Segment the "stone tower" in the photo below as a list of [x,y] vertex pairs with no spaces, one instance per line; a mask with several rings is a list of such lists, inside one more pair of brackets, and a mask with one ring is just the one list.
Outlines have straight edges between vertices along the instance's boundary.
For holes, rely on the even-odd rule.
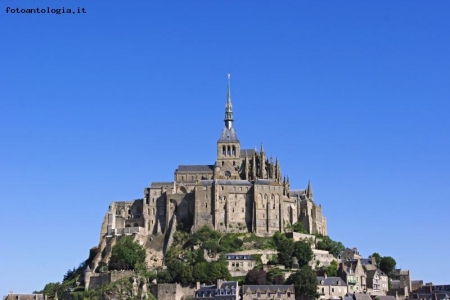
[[240,143],[233,125],[233,116],[230,87],[230,74],[228,74],[228,87],[227,100],[225,112],[225,126],[223,129],[217,144],[217,157],[214,172],[214,178],[219,179],[240,179],[240,175],[239,172],[241,163],[240,156]]

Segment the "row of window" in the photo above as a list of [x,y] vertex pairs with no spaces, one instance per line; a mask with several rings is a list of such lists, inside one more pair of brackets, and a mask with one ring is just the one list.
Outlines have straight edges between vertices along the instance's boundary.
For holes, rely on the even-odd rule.
[[236,146],[233,145],[233,146],[228,145],[228,146],[223,145],[222,148],[222,155],[225,156],[232,156],[236,157]]

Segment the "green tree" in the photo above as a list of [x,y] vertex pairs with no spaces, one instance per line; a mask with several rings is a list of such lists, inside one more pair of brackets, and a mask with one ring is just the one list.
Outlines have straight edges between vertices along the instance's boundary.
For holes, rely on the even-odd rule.
[[172,282],[172,279],[170,274],[168,270],[159,270],[157,274],[157,282],[160,283],[168,283]]
[[297,258],[298,260],[299,266],[300,268],[309,263],[313,257],[313,252],[309,244],[303,241],[295,241],[293,249],[292,256]]
[[281,269],[277,268],[273,268],[267,272],[267,284],[276,285],[280,285],[284,283],[284,275]]
[[189,265],[185,265],[183,268],[181,276],[181,282],[184,283],[189,283],[193,282],[193,267]]
[[166,262],[167,269],[169,272],[173,283],[174,282],[181,282],[182,280],[183,273],[185,268],[185,266],[180,260],[174,259]]
[[337,275],[338,264],[336,260],[333,260],[330,264],[330,265],[326,267],[326,270],[327,276],[332,277],[336,277]]
[[375,257],[376,263],[378,266],[380,263],[381,259],[381,255],[379,253],[375,252],[371,255],[371,257]]
[[385,256],[381,258],[379,265],[380,270],[384,272],[386,274],[391,278],[393,275],[396,264],[396,260],[389,256]]
[[308,234],[308,233],[304,227],[302,223],[298,222],[295,223],[290,226],[288,226],[288,229],[292,230],[294,232]]
[[294,284],[295,289],[296,299],[306,300],[318,298],[317,287],[317,280],[316,273],[307,265],[306,265],[296,272],[290,275],[285,284]]
[[289,239],[283,236],[283,238],[276,237],[275,242],[275,243],[277,247],[278,255],[278,262],[281,264],[287,266],[285,267],[290,267],[292,263],[292,254],[294,250],[294,243],[292,239]]
[[257,285],[265,285],[267,281],[267,273],[263,270],[254,268],[248,272],[245,278],[245,282],[246,284]]
[[203,283],[208,281],[208,263],[204,262],[200,262],[200,263],[195,264],[193,268],[193,277],[196,282],[201,282]]
[[317,243],[317,249],[329,251],[333,256],[338,257],[342,252],[345,249],[344,245],[340,242],[334,241],[328,236],[324,236],[319,238],[323,239]]
[[141,245],[133,241],[133,236],[124,236],[118,240],[116,244],[112,249],[111,256],[109,262],[109,270],[131,269],[135,269],[135,266],[140,263],[145,263],[145,256],[146,258],[145,249]]

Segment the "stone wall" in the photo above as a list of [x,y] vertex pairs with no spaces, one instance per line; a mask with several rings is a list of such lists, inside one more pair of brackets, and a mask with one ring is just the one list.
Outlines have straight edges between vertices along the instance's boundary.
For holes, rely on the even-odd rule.
[[126,271],[114,271],[106,273],[93,273],[90,278],[89,289],[94,289],[102,285],[111,283],[126,277],[132,276],[134,273],[134,271],[128,270]]

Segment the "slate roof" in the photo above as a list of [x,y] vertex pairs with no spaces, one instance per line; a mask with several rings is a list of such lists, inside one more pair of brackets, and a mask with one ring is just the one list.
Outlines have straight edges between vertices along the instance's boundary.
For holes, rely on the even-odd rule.
[[277,182],[272,179],[257,179],[255,183],[257,185],[280,185]]
[[[202,299],[207,298],[220,299],[229,298],[233,295],[235,298],[237,291],[238,285],[236,281],[226,281],[228,282],[223,282],[219,289],[217,285],[205,286],[200,287],[200,289],[196,290],[194,299]],[[228,290],[228,295],[227,293]]]
[[290,195],[291,197],[295,197],[300,196],[305,194],[306,190],[290,190]]
[[214,182],[218,185],[237,185],[246,186],[250,186],[252,185],[249,181],[245,180],[217,180]]
[[226,254],[225,256],[227,260],[255,260],[252,255],[244,254]]
[[211,186],[214,182],[214,180],[201,180],[199,181],[202,185],[207,186]]
[[367,270],[366,275],[367,275],[367,279],[373,278],[374,277],[376,272],[378,272],[378,275],[381,276],[386,276],[386,274],[379,269],[374,269],[376,270]]
[[173,186],[173,182],[152,182],[150,186],[152,188],[159,188],[169,186]]
[[394,296],[376,296],[376,298],[378,298],[380,300],[396,300],[398,299]]
[[229,128],[229,129],[226,127],[224,127],[221,134],[219,139],[218,142],[239,142],[237,135],[234,129],[234,127]]
[[245,157],[245,156],[249,157],[253,156],[253,154],[257,152],[255,149],[241,149],[240,152],[240,157]]
[[348,294],[344,296],[343,299],[344,300],[353,300],[353,295],[348,295]]
[[285,293],[289,291],[289,292],[294,293],[294,285],[243,285],[243,292],[245,294],[249,288],[252,294],[258,292],[264,293],[269,291],[271,293],[275,293],[279,291],[282,293]]
[[362,265],[371,265],[372,263],[372,262],[371,258],[362,258],[364,259],[360,259]]
[[[347,286],[347,284],[339,277],[328,277],[326,278],[322,276],[317,276],[317,279],[318,285],[331,286]],[[323,283],[320,282],[324,281],[323,282]]]
[[204,172],[205,173],[213,173],[214,167],[214,165],[179,165],[177,171],[176,169],[177,172],[192,173]]
[[372,300],[372,298],[367,294],[361,293],[357,293],[353,295],[354,300]]

